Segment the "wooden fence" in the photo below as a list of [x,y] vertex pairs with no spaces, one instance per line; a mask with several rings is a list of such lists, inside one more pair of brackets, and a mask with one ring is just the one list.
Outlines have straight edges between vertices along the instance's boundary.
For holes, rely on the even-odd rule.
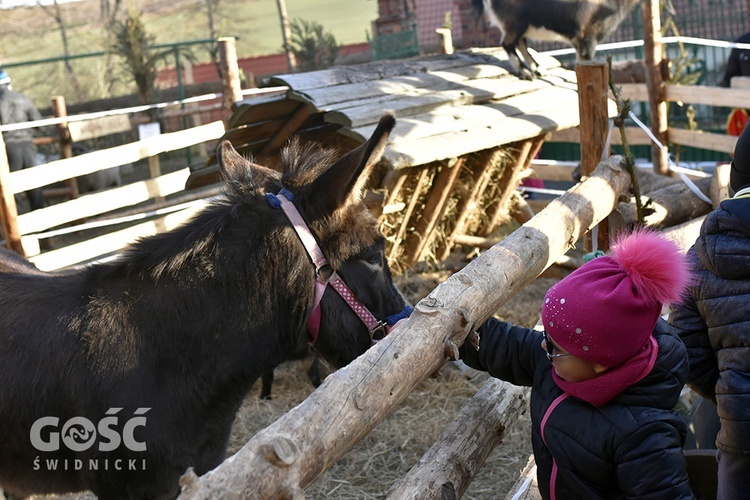
[[[750,109],[750,77],[734,77],[730,88],[699,86],[687,86],[668,84],[664,85],[664,95],[667,102],[721,107]],[[732,154],[737,138],[730,135],[677,128],[668,126],[666,130],[666,141],[663,145],[687,146]],[[650,99],[646,84],[617,84],[621,89],[621,97],[636,102],[646,102]],[[643,129],[638,127],[626,127],[626,138],[630,145],[653,145],[653,141]],[[549,139],[550,142],[580,142],[580,134],[577,127],[553,133]],[[623,144],[619,134],[613,134],[612,144]]]

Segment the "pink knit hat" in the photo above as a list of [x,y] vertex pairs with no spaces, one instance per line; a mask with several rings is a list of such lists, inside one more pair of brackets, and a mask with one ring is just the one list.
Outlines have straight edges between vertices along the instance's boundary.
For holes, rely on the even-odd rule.
[[679,301],[689,280],[688,266],[684,254],[676,244],[647,229],[640,229],[628,234],[622,234],[615,239],[611,248],[611,256],[602,256],[585,264],[549,289],[545,297],[541,314],[545,330],[556,343],[574,356],[608,367],[618,366],[640,353],[649,340],[663,305]]

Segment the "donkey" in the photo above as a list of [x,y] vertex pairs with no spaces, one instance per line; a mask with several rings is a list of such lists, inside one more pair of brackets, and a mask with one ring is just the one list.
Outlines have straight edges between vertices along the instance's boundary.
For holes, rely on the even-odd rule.
[[529,79],[539,75],[538,64],[528,51],[527,39],[564,41],[573,45],[580,60],[593,60],[597,45],[614,32],[626,15],[632,10],[639,0],[472,0],[473,6],[480,14],[484,11],[491,24],[499,28],[503,34],[502,46],[508,54],[510,61],[519,77]]
[[[363,187],[373,166],[380,160],[395,119],[384,114],[370,140],[344,155],[293,141],[281,154],[281,173],[248,162],[224,140],[217,149],[218,164],[227,184],[226,192],[192,220],[171,231],[139,240],[118,259],[69,272],[45,273],[15,259],[0,260],[0,487],[13,496],[91,490],[101,498],[174,498],[179,492],[178,478],[191,466],[201,475],[224,460],[231,425],[242,401],[257,378],[312,342],[315,353],[340,368],[371,347],[374,337],[387,332],[369,332],[347,302],[326,284],[331,276],[339,277],[363,309],[391,324],[409,312],[394,285],[384,257],[384,240],[363,201]],[[309,237],[326,259],[312,259],[295,228],[306,224]],[[286,211],[292,204],[302,222],[291,223]],[[286,206],[278,209],[282,192]]]

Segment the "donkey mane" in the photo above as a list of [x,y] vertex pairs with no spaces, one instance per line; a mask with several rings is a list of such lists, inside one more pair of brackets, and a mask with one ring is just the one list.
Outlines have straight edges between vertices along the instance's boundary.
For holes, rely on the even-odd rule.
[[[223,195],[194,217],[191,221],[169,232],[142,238],[125,250],[121,258],[102,268],[100,272],[109,277],[144,274],[157,281],[166,275],[175,276],[187,265],[199,264],[204,273],[214,272],[211,257],[217,238],[228,224],[239,218],[239,212],[250,209],[257,212],[257,218],[268,218],[266,202],[261,199],[267,193],[275,194],[283,187],[297,192],[300,196],[310,199],[307,206],[315,202],[316,196],[305,196],[312,194],[310,184],[336,161],[338,156],[335,150],[322,148],[310,143],[303,144],[295,136],[281,152],[281,173],[262,167],[268,175],[259,186],[249,167],[237,177],[228,179]],[[361,246],[361,241],[342,240],[335,235],[348,224],[358,225],[356,219],[363,216],[370,222],[369,211],[356,215],[341,210],[329,218],[319,221],[310,221],[311,227],[317,228],[325,247],[332,247],[333,261],[345,260],[354,248]],[[365,241],[368,246],[373,241]]]

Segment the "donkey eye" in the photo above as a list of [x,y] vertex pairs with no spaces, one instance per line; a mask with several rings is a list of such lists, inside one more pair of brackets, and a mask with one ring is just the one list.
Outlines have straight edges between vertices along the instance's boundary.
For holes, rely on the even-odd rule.
[[378,266],[378,267],[382,266],[382,260],[380,256],[381,255],[376,254],[372,253],[374,254],[367,254],[362,256],[361,259],[362,260],[370,266]]

